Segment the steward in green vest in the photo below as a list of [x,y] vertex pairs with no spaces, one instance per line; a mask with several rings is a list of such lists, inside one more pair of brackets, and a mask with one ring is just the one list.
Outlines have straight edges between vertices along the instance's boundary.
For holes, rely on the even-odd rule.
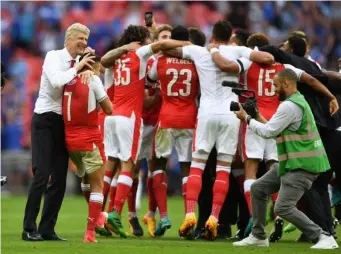
[[292,131],[288,129],[284,130],[277,139],[277,145],[279,165],[279,176],[283,175],[290,170],[303,169],[315,173],[321,173],[327,171],[330,167],[328,159],[316,125],[314,119],[311,109],[304,97],[298,91],[286,99],[298,105],[303,111],[303,116],[301,124],[297,131]]
[[[297,203],[310,188],[319,175],[330,168],[329,162],[311,111],[310,107],[304,97],[297,91],[297,81],[304,75],[307,79],[307,74],[292,67],[280,71],[274,76],[273,83],[276,92],[281,103],[269,121],[268,121],[258,113],[257,119],[252,119],[240,105],[240,110],[235,113],[239,119],[246,122],[250,131],[265,139],[276,138],[279,163],[274,163],[265,175],[255,181],[251,186],[251,194],[253,226],[250,235],[246,238],[232,244],[236,246],[269,246],[269,241],[266,236],[266,210],[269,195],[279,193],[273,211],[282,219],[286,220],[296,226],[308,240],[316,243],[311,249],[333,249],[338,248],[338,244],[332,236],[309,218],[301,211],[296,208]],[[330,113],[335,112],[339,109],[336,99],[324,85],[315,80],[314,88],[330,97]],[[272,234],[270,238],[271,241],[278,241],[280,237]]]

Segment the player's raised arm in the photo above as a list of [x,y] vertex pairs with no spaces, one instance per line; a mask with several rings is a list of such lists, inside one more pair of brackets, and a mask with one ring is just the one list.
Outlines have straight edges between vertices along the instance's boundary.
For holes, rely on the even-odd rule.
[[151,44],[151,48],[154,53],[156,53],[160,51],[166,51],[172,49],[181,47],[189,45],[191,45],[192,44],[188,41],[181,41],[168,39],[166,40],[158,41]]
[[249,60],[262,64],[265,64],[270,65],[276,62],[275,61],[274,56],[269,53],[261,51],[257,51],[253,50],[250,55]]
[[101,64],[106,68],[112,67],[117,59],[121,56],[131,51],[135,50],[141,46],[139,42],[132,42],[128,44],[115,49],[111,50],[104,55],[101,59]]
[[215,64],[222,72],[233,73],[238,73],[242,72],[242,69],[240,65],[235,61],[231,61],[225,58],[220,54],[218,49],[216,48],[211,48],[210,51],[212,58],[212,59]]
[[339,106],[336,98],[329,90],[329,89],[318,80],[309,74],[300,69],[288,64],[283,65],[292,70],[296,73],[298,81],[299,81],[308,85],[321,94],[325,96],[330,99],[330,111],[331,115],[335,114],[339,109]]

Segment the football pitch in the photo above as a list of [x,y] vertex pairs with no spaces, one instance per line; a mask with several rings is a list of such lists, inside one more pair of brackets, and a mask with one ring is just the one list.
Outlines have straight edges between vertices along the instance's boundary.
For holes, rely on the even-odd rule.
[[[293,241],[299,236],[299,230],[289,234],[284,234],[281,242],[270,244],[270,248],[236,247],[232,247],[232,240],[219,240],[212,242],[202,240],[190,241],[181,240],[176,233],[183,219],[183,202],[182,198],[170,198],[168,204],[169,216],[172,222],[172,228],[166,232],[165,237],[153,239],[148,236],[146,227],[142,225],[145,233],[143,237],[139,238],[132,235],[125,239],[121,239],[117,236],[106,238],[97,236],[98,244],[84,244],[82,241],[86,226],[87,210],[87,205],[82,197],[74,197],[70,196],[65,198],[59,216],[56,231],[62,237],[67,238],[68,242],[26,242],[21,240],[22,223],[26,197],[3,197],[1,201],[1,250],[3,254],[16,253],[42,253],[46,254],[53,253],[83,254],[104,253],[121,254],[125,253],[134,254],[174,254],[229,253],[277,253],[281,254],[309,253],[315,252],[322,253],[341,253],[340,249],[324,251],[322,250],[311,250],[309,247],[313,244],[305,243],[297,243]],[[141,219],[147,210],[147,199],[144,197],[139,216]],[[123,223],[126,230],[129,231],[127,220],[126,212],[124,212]],[[336,231],[341,240],[341,230],[340,227]],[[268,234],[272,228],[272,223],[268,227]],[[341,245],[341,241],[338,239],[338,244]]]

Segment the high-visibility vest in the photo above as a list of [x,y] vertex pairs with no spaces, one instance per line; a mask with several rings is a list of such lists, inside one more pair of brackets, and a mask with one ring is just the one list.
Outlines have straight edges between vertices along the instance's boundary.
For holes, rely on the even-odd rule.
[[299,106],[303,111],[303,115],[301,125],[297,131],[291,131],[288,129],[284,130],[277,139],[277,146],[279,165],[279,176],[284,175],[286,172],[297,169],[302,169],[314,173],[319,173],[324,172],[331,168],[321,139],[317,127],[310,107],[303,95],[298,92],[290,96],[287,100],[292,102]]

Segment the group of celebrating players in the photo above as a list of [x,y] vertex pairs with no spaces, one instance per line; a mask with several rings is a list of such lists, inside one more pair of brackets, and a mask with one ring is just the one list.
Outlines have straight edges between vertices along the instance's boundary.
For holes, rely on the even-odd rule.
[[[101,58],[95,57],[92,52],[83,54],[79,60],[85,62],[77,77],[64,86],[63,115],[67,148],[71,159],[77,167],[77,175],[82,177],[82,191],[89,205],[88,225],[83,242],[96,242],[95,231],[102,235],[111,235],[111,231],[126,239],[127,235],[121,222],[122,207],[127,199],[128,205],[130,231],[137,236],[142,236],[143,232],[137,217],[135,204],[141,161],[146,159],[148,163],[148,178],[147,182],[149,211],[143,218],[151,237],[162,236],[172,225],[167,213],[167,180],[165,171],[168,159],[175,147],[180,164],[185,217],[179,229],[179,236],[186,238],[191,236],[197,222],[195,211],[202,184],[202,175],[211,150],[215,147],[217,151],[216,178],[213,188],[213,199],[211,215],[205,225],[205,238],[212,240],[217,237],[219,215],[229,189],[229,179],[232,161],[239,160],[244,161],[245,177],[243,187],[250,214],[252,214],[250,188],[256,177],[259,162],[265,160],[267,168],[271,168],[278,160],[275,140],[262,138],[256,135],[230,111],[230,102],[240,100],[232,90],[221,85],[223,81],[239,82],[248,89],[255,91],[259,111],[269,121],[282,100],[276,96],[272,77],[282,69],[291,68],[297,75],[298,79],[332,100],[336,99],[323,84],[305,72],[290,65],[276,63],[272,54],[257,50],[271,43],[265,34],[252,34],[244,44],[234,35],[231,25],[226,21],[218,21],[213,27],[210,44],[205,47],[206,37],[199,29],[179,26],[161,25],[156,28],[154,23],[152,27],[130,25],[124,31],[118,42],[118,47],[108,52]],[[77,22],[66,31],[73,34],[85,49],[90,30]],[[282,48],[290,50],[290,44],[303,35],[298,32],[291,35]],[[156,223],[155,214],[158,209],[161,219]],[[98,76],[104,72],[104,86]],[[105,213],[106,199],[110,200]]]

